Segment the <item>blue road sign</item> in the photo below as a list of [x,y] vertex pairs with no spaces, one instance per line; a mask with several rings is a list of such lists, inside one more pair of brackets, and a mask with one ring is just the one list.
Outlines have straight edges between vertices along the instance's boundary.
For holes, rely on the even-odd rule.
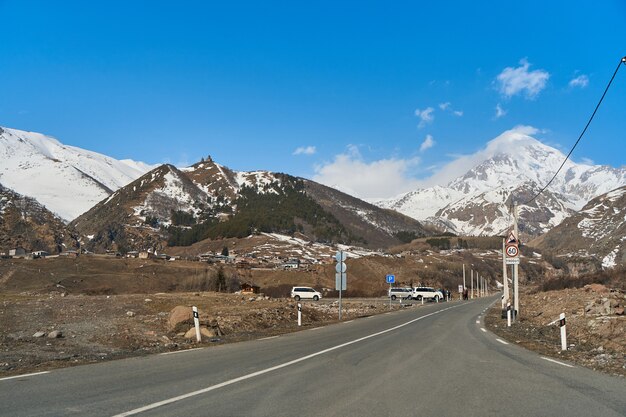
[[386,283],[392,284],[390,283],[395,283],[395,275],[389,274],[390,275],[386,275]]

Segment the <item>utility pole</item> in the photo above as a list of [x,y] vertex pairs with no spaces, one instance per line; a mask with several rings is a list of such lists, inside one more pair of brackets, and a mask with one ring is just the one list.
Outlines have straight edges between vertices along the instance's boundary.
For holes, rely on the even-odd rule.
[[[519,287],[518,268],[518,264],[514,264],[514,280],[513,284],[514,288],[514,315],[516,321],[518,319],[519,311]],[[518,222],[517,203],[515,202],[513,207],[514,229],[515,238],[516,238],[519,245]]]
[[474,282],[473,273],[473,269],[471,269],[471,277],[470,282],[471,280],[471,286],[470,299],[473,299],[474,297]]
[[501,305],[503,311],[508,303],[510,297],[509,292],[507,272],[506,259],[505,243],[505,239],[503,239],[502,244],[502,257],[503,277],[503,281],[504,289],[502,302]]

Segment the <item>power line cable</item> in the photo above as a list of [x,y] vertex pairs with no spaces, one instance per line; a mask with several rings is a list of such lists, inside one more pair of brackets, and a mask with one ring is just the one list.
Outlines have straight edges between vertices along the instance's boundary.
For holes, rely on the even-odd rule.
[[595,108],[592,114],[580,135],[563,162],[548,183],[538,192],[529,200],[521,204],[526,205],[532,202],[551,184],[565,164],[580,141],[587,130],[607,93],[618,71],[622,64],[626,65],[626,56],[621,59],[616,68],[600,99]]

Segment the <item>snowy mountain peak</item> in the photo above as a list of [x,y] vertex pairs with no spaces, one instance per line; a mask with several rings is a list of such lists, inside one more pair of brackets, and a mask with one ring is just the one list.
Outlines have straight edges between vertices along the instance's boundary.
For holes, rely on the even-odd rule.
[[119,160],[94,152],[71,146],[64,145],[55,138],[38,133],[2,127],[0,131],[0,183],[21,194],[34,198],[43,204],[50,210],[66,220],[71,220],[90,208],[116,190],[153,168],[145,163],[128,160]]

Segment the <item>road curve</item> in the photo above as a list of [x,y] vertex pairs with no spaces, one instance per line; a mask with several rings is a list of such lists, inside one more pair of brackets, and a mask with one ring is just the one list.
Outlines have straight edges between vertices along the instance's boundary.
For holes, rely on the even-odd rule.
[[499,339],[484,329],[482,314],[495,297],[467,302],[453,302],[411,307],[395,312],[261,340],[212,347],[167,355],[157,355],[57,370],[48,373],[0,380],[0,415],[5,416],[309,416],[476,416],[503,415],[548,416],[626,416],[626,383],[623,378],[612,377],[565,363],[554,362]]

